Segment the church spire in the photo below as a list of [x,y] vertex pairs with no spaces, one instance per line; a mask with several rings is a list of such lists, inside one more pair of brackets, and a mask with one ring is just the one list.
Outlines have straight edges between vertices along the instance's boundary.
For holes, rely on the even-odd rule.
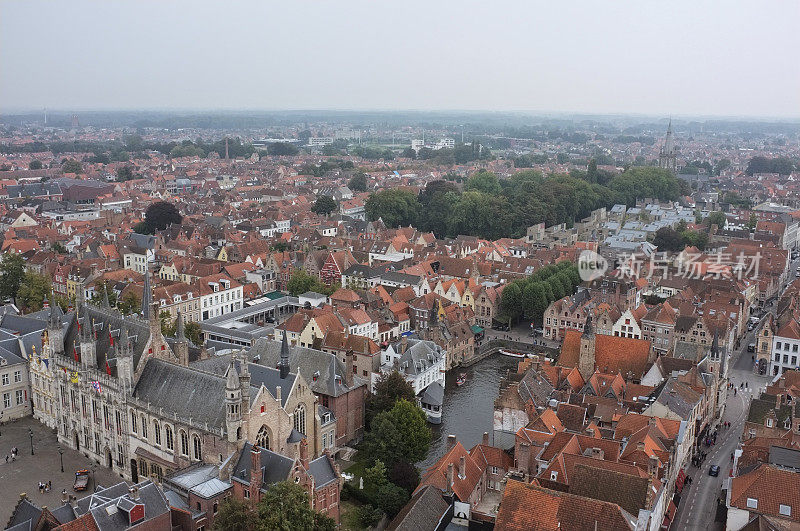
[[279,364],[280,376],[281,379],[285,379],[289,373],[289,348],[288,344],[287,335],[285,331],[284,332],[281,347],[280,360]]
[[152,291],[150,281],[150,276],[149,269],[146,269],[144,280],[144,284],[141,305],[141,311],[142,315],[145,319],[149,319],[151,310],[152,300]]
[[110,309],[111,307],[108,294],[108,287],[107,283],[103,283],[103,294],[102,307],[106,309]]

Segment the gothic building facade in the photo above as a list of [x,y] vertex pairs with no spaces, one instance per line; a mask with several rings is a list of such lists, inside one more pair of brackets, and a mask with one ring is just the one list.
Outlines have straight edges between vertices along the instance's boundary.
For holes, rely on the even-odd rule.
[[[147,276],[142,316],[124,316],[104,301],[96,306],[79,299],[74,312],[63,313],[55,304],[50,310],[47,327],[42,334],[43,346],[41,354],[34,359],[38,384],[33,387],[34,416],[41,422],[57,429],[59,442],[114,470],[127,480],[138,482],[148,477],[159,483],[166,474],[198,462],[220,465],[222,470],[231,465],[246,441],[290,457],[299,455],[299,442],[305,438],[310,449],[318,448],[316,438],[319,431],[316,399],[302,376],[289,371],[288,345],[284,345],[279,366],[268,367],[231,357],[223,375],[193,367],[194,363],[209,357],[205,351],[191,344],[185,335],[183,317],[178,315],[176,338],[162,336],[158,304],[153,304]],[[37,408],[38,402],[51,406]]]

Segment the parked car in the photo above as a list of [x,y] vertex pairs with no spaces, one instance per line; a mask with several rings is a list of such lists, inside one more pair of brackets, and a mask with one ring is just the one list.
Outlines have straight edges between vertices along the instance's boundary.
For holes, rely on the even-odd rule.
[[83,491],[87,489],[89,480],[89,471],[86,469],[81,469],[76,471],[75,475],[75,479],[73,487],[74,491]]
[[754,343],[750,343],[747,347],[747,352],[753,353],[754,351],[755,353],[756,345],[755,343]]
[[719,475],[720,470],[720,466],[718,465],[712,465],[709,470],[709,475],[714,477],[718,477]]

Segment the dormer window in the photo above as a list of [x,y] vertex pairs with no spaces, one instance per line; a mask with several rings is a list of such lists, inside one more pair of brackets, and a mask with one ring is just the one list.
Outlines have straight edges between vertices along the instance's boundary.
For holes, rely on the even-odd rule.
[[758,507],[758,500],[754,498],[747,498],[746,503],[747,508],[753,509],[757,509]]
[[550,478],[551,481],[557,481],[558,477],[558,472],[556,471],[551,471]]

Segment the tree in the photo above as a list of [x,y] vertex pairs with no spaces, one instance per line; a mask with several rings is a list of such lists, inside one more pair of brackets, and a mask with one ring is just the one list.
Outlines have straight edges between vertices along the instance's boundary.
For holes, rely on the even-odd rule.
[[374,393],[367,395],[366,410],[366,423],[368,427],[372,419],[376,415],[390,410],[398,400],[404,399],[412,403],[416,398],[416,394],[412,385],[397,371],[382,374],[376,382]]
[[708,215],[705,221],[709,228],[713,225],[715,225],[721,230],[725,228],[727,218],[724,212],[719,211],[715,211]]
[[169,311],[163,310],[159,313],[159,317],[162,335],[171,337],[175,335],[176,330],[177,326],[177,320],[173,320]]
[[427,424],[426,416],[422,409],[414,403],[404,399],[399,399],[390,410],[380,413],[373,418],[370,430],[365,439],[366,454],[373,460],[380,460],[384,462],[393,463],[403,459],[413,462],[418,461],[425,457],[431,442],[431,431]]
[[299,150],[294,144],[286,142],[277,142],[268,144],[267,149],[267,154],[274,156],[291,156],[299,154]]
[[370,195],[365,204],[365,208],[368,218],[373,221],[380,218],[389,227],[407,226],[415,224],[420,210],[421,206],[416,195],[408,190],[398,189],[389,189],[377,192]]
[[129,315],[140,311],[141,307],[141,301],[137,295],[133,292],[129,292],[123,296],[121,301],[118,301],[117,307],[120,312],[124,315]]
[[62,173],[73,173],[77,174],[82,173],[83,169],[82,170],[82,165],[79,161],[72,159],[67,159],[62,164]]
[[410,147],[407,147],[402,150],[400,157],[403,158],[408,158],[414,160],[417,158],[417,154],[415,150]]
[[492,172],[481,170],[470,177],[467,181],[465,188],[468,191],[472,190],[481,192],[492,195],[496,195],[500,194],[502,190],[497,176]]
[[410,495],[414,491],[419,484],[420,479],[418,469],[412,464],[405,460],[400,460],[395,463],[389,471],[388,476],[390,481],[396,485],[405,489]]
[[133,171],[131,166],[126,165],[117,168],[116,173],[117,179],[120,181],[126,181],[134,179]]
[[153,230],[163,230],[171,224],[181,225],[182,217],[178,211],[177,207],[171,203],[163,201],[159,201],[152,204],[148,207],[145,213],[145,221]]
[[195,345],[200,346],[202,343],[202,330],[200,326],[197,322],[191,321],[185,324],[184,331],[187,338]]
[[333,531],[336,527],[334,520],[313,510],[308,495],[302,486],[286,481],[282,481],[269,487],[263,496],[257,507],[258,517],[257,530],[262,531],[292,531],[296,530],[305,531]]
[[29,170],[39,170],[43,168],[43,164],[40,160],[35,159],[30,162],[28,166]]
[[24,260],[19,254],[11,253],[4,253],[2,256],[2,262],[0,262],[0,295],[5,300],[14,300],[17,296],[19,289],[24,277]]
[[684,241],[681,233],[669,227],[661,227],[656,233],[652,243],[657,247],[659,251],[669,251],[676,252],[681,251],[684,247]]
[[315,213],[322,215],[328,215],[333,212],[337,209],[337,205],[335,201],[331,196],[323,195],[318,197],[311,209]]
[[348,182],[348,187],[353,191],[362,192],[366,191],[367,187],[367,182],[366,175],[362,172],[356,172],[353,176]]
[[214,518],[214,529],[221,531],[254,531],[258,524],[258,516],[247,503],[239,500],[233,496],[229,496],[222,501],[217,514]]
[[409,497],[409,492],[404,488],[388,481],[386,468],[381,460],[376,460],[373,466],[365,469],[364,476],[364,480],[365,492],[368,492],[371,504],[375,505],[392,517],[404,506]]
[[62,254],[67,254],[68,252],[65,246],[60,242],[57,241],[52,244],[51,245],[51,250],[57,253]]
[[757,215],[753,212],[750,216],[748,221],[747,226],[750,231],[752,231],[756,228],[758,220],[758,219]]
[[292,275],[287,285],[287,290],[291,295],[296,296],[309,291],[313,291],[319,281],[317,278],[310,275],[303,269],[297,269]]
[[512,319],[518,318],[524,310],[522,297],[523,293],[519,282],[515,281],[506,286],[503,290],[502,293],[500,305],[500,311],[505,315]]
[[133,232],[140,234],[146,234],[151,235],[155,233],[154,229],[145,221],[141,221],[132,227]]
[[270,250],[274,252],[283,252],[287,250],[288,250],[289,246],[287,242],[283,241],[278,241],[276,242],[270,246]]
[[44,299],[50,295],[51,291],[51,284],[49,278],[43,275],[32,272],[27,272],[24,275],[17,294],[17,302],[24,313],[36,312],[42,309]]

